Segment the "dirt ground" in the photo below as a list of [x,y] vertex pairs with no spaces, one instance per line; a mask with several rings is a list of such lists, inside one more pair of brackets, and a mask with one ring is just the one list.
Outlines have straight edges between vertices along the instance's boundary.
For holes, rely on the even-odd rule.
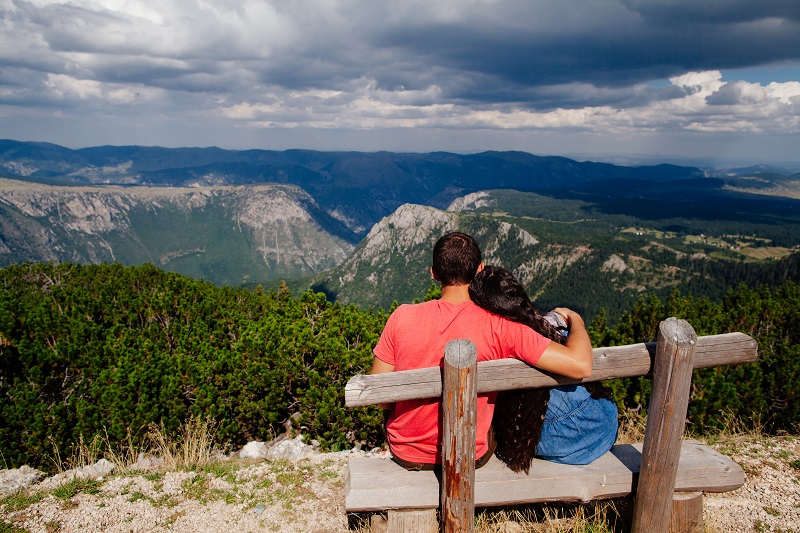
[[[224,464],[186,471],[115,474],[95,480],[74,480],[54,488],[46,481],[27,490],[4,496],[0,501],[0,532],[54,533],[59,532],[161,532],[234,531],[238,533],[272,531],[299,532],[343,532],[351,529],[344,508],[344,471],[348,454],[315,454],[297,461],[260,461],[249,464]],[[730,439],[711,444],[738,462],[746,473],[746,484],[734,492],[706,495],[705,502],[706,531],[710,533],[735,532],[800,532],[800,437]],[[560,520],[560,526],[500,520],[478,528],[484,531],[571,531],[572,527]]]

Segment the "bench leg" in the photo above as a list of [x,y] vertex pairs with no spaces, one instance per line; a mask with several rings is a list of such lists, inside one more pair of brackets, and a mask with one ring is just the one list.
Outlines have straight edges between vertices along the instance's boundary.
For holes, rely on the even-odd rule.
[[387,533],[387,520],[385,516],[377,513],[370,516],[370,533]]
[[388,510],[386,520],[375,520],[377,515],[373,515],[371,526],[372,533],[438,533],[439,529],[436,513],[436,509],[414,509],[410,510]]
[[702,492],[694,492],[690,493],[673,493],[672,509],[669,528],[669,533],[703,533],[703,496]]

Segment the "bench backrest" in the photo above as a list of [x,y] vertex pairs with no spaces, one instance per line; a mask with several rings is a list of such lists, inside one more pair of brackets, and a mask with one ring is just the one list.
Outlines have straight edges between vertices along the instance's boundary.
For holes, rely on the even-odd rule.
[[[478,362],[477,393],[495,391],[547,387],[558,385],[651,375],[656,349],[656,342],[599,348],[593,350],[593,375],[580,381],[542,372],[519,360],[511,359]],[[345,390],[345,400],[348,408],[407,400],[442,397],[442,369],[438,367],[429,368],[372,375],[356,375],[348,381]],[[692,361],[693,369],[756,362],[758,355],[757,344],[753,337],[737,332],[724,334],[698,337]]]

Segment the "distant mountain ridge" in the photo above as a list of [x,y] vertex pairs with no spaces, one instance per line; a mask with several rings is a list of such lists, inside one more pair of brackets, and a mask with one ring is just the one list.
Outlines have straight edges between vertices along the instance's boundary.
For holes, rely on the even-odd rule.
[[445,207],[459,195],[486,189],[547,190],[609,180],[642,180],[665,182],[703,177],[705,172],[697,168],[668,165],[625,167],[604,163],[580,162],[563,157],[534,155],[522,152],[488,152],[466,155],[442,152],[425,153],[341,152],[247,150],[238,151],[215,148],[170,148],[131,146],[103,146],[73,150],[53,144],[0,140],[0,174],[15,179],[74,185],[101,184],[195,187],[267,183],[295,184],[304,189],[329,213],[347,226],[347,232],[337,235],[355,243],[378,221],[406,203]]

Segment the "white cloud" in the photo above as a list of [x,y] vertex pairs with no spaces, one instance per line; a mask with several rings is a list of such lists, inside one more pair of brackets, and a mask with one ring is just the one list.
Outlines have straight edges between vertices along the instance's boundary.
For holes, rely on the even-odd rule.
[[669,80],[673,85],[684,89],[692,94],[696,94],[702,97],[708,96],[719,89],[723,85],[722,81],[722,73],[717,70],[712,71],[700,72],[691,72],[678,76],[671,77]]
[[787,2],[760,8],[743,0],[719,1],[699,7],[689,0],[664,7],[654,0],[610,0],[588,3],[576,0],[158,0],[0,0],[0,102],[5,116],[35,115],[45,108],[71,117],[100,115],[109,122],[134,118],[141,124],[158,123],[166,113],[190,140],[204,117],[239,127],[375,130],[390,129],[475,129],[502,132],[596,132],[602,134],[690,131],[798,133],[800,110],[800,81],[722,80],[726,67],[800,61],[796,25]]
[[[651,99],[641,106],[616,108],[608,105],[539,111],[503,104],[477,106],[445,101],[438,86],[416,91],[388,91],[380,89],[374,82],[362,80],[362,85],[347,92],[315,90],[265,93],[262,102],[244,102],[219,108],[219,114],[253,127],[292,127],[373,129],[388,128],[476,128],[506,130],[567,130],[615,133],[623,132],[671,130],[735,132],[740,131],[798,131],[800,112],[800,82],[772,83],[766,86],[739,81],[722,82],[720,71],[690,73],[671,79],[673,85],[682,89],[681,96],[662,100]],[[733,98],[723,96],[729,92]]]
[[772,82],[765,87],[768,97],[779,100],[785,104],[793,104],[796,108],[800,102],[800,81],[795,81],[791,82],[786,82],[782,83]]
[[51,98],[72,102],[83,100],[91,100],[95,106],[101,106],[105,103],[112,104],[124,104],[128,105],[153,101],[163,96],[163,92],[153,88],[139,87],[123,84],[102,83],[92,80],[78,79],[70,76],[58,74],[48,74],[43,84],[49,89]]

